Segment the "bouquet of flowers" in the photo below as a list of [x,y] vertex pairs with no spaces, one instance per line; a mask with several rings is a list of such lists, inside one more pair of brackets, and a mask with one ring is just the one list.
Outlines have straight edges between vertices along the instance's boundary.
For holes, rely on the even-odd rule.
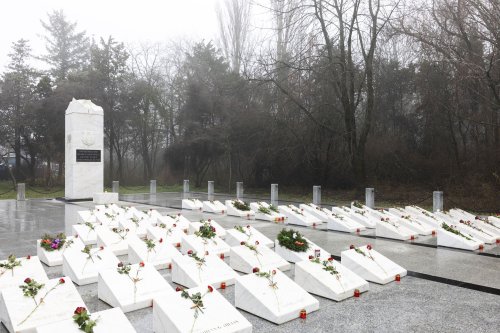
[[250,207],[249,204],[240,200],[234,200],[236,201],[232,201],[233,206],[237,209],[241,211],[250,211]]
[[66,242],[66,237],[64,233],[60,233],[53,237],[47,234],[44,235],[40,243],[40,246],[47,251],[52,252],[52,251],[59,250],[63,248]]

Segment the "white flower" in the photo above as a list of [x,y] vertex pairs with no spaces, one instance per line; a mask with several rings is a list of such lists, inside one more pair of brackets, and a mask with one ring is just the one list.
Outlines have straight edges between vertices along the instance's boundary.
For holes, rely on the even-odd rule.
[[295,239],[297,236],[297,234],[295,233],[293,233],[292,237]]

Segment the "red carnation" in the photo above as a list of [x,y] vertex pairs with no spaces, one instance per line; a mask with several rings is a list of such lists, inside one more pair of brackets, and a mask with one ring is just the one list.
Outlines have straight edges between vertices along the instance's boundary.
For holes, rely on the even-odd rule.
[[371,244],[369,244],[366,246],[368,250],[371,250],[372,248]]
[[144,267],[145,266],[144,262],[141,261],[139,264],[140,267]]
[[254,272],[252,273],[256,273],[260,271],[261,270],[257,267],[254,267],[252,271]]
[[213,287],[209,285],[208,287],[208,291],[211,292],[213,292]]
[[182,288],[180,287],[176,287],[175,291],[176,289],[176,292],[182,291]]
[[350,249],[355,249],[355,246],[351,244],[350,247]]
[[187,253],[189,255],[193,254],[193,251],[192,250],[188,250]]
[[163,238],[160,238],[159,243],[162,243],[163,242]]
[[249,229],[250,227],[250,225],[245,226]]
[[312,259],[315,258],[311,255],[309,255],[309,259]]
[[173,224],[174,229],[176,226],[176,224]]
[[259,245],[260,244],[258,240],[257,242],[256,240],[255,245]]
[[104,250],[104,246],[100,246],[100,250]]
[[60,278],[59,280],[59,284],[64,284],[65,282],[64,278]]
[[241,240],[240,245],[245,245],[245,243],[246,242],[242,241]]
[[24,283],[28,284],[32,282],[32,279],[30,278],[26,278],[24,281]]
[[118,265],[118,267],[123,267],[123,263],[121,262],[119,262]]
[[29,255],[25,258],[28,260],[32,259],[31,258],[31,255]]

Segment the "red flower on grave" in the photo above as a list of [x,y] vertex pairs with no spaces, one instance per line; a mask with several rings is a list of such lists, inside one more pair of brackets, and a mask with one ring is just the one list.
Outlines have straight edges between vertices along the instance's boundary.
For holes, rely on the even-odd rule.
[[368,250],[371,250],[372,248],[371,244],[369,244],[366,246]]
[[65,283],[65,279],[64,278],[60,278],[59,280],[59,284],[64,284]]
[[208,286],[208,290],[209,292],[213,292],[213,287],[209,285]]
[[208,222],[211,222],[211,219],[208,219]]
[[181,216],[181,213],[178,213],[177,216]]
[[205,251],[205,255],[209,255],[209,252],[207,251]]
[[77,307],[74,312],[75,315],[79,315],[86,311],[86,308],[84,307]]
[[276,270],[272,270],[272,274],[275,275],[276,275]]
[[104,246],[100,246],[100,250],[104,250]]
[[245,245],[245,243],[246,242],[242,241],[241,240],[240,245]]
[[123,268],[123,263],[121,262],[119,262],[117,266],[121,268],[122,266]]
[[159,243],[162,243],[163,242],[163,238],[160,238]]
[[350,247],[350,249],[355,249],[355,246],[351,244]]
[[145,266],[144,262],[141,261],[139,264],[140,267],[144,267]]
[[31,281],[31,278],[26,278],[24,281],[24,283],[28,284],[31,283],[32,279]]
[[308,257],[310,260],[314,258],[312,255],[308,255],[310,256]]
[[249,229],[250,227],[250,225],[245,226]]
[[176,224],[173,224],[174,229],[176,226]]
[[28,260],[32,259],[31,258],[31,255],[29,255],[25,258]]
[[252,273],[256,273],[260,271],[261,270],[257,267],[254,267],[252,271],[254,272]]
[[329,257],[328,260],[329,262],[330,260],[330,262],[334,260],[334,258],[333,257]]
[[193,254],[193,251],[192,250],[188,250],[187,253],[189,255]]
[[175,291],[176,289],[176,292],[182,291],[182,288],[180,287],[176,287]]
[[255,245],[259,245],[260,244],[258,240],[257,242],[256,240]]

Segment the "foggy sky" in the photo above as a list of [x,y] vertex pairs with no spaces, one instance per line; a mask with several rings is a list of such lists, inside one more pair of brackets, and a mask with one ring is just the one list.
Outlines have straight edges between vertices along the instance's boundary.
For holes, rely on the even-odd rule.
[[143,42],[165,42],[169,40],[184,38],[191,40],[215,40],[217,33],[217,21],[214,7],[218,0],[10,0],[2,1],[0,13],[0,72],[8,63],[12,42],[22,38],[29,39],[34,55],[39,55],[45,52],[45,47],[41,35],[46,32],[41,25],[40,20],[47,21],[47,12],[54,10],[63,9],[68,19],[73,22],[77,21],[77,31],[85,30],[88,36],[97,39],[111,35],[118,41],[128,44]]

